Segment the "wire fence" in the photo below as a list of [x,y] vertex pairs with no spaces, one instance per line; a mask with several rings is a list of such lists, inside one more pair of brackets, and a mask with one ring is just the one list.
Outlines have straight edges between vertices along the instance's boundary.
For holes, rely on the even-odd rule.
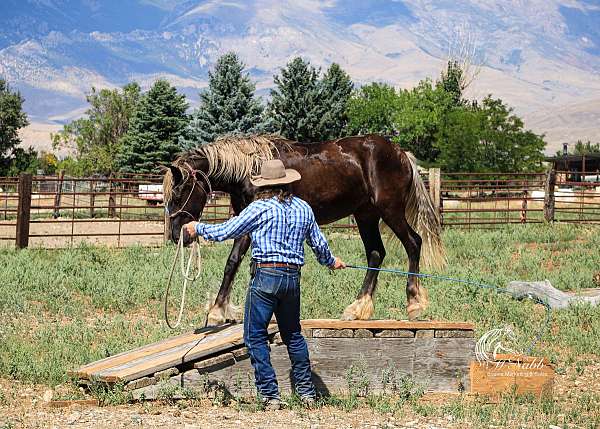
[[[160,246],[167,238],[165,232],[165,215],[162,197],[162,175],[129,175],[116,178],[97,177],[79,178],[59,176],[0,177],[0,244],[49,248],[74,246],[81,243],[110,245],[119,247],[131,245]],[[551,220],[587,224],[600,224],[600,178],[575,172],[563,172],[491,175],[457,173],[443,174],[433,169],[422,175],[444,228],[494,228],[509,224],[539,223]],[[202,216],[203,221],[211,223],[222,222],[233,216],[228,194],[216,192],[211,194]],[[328,229],[357,230],[356,221],[350,216],[323,227]]]

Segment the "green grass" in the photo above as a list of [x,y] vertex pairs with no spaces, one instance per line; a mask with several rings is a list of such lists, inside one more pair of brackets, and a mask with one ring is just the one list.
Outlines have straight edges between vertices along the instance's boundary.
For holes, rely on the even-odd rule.
[[[64,250],[0,250],[0,376],[53,386],[67,381],[66,371],[82,364],[173,335],[162,319],[161,299],[174,250],[173,246],[156,249],[133,247],[122,249],[83,246]],[[593,277],[600,269],[600,232],[599,228],[557,224],[553,225],[520,225],[492,231],[445,231],[444,238],[450,264],[438,274],[503,286],[512,280],[550,280],[555,287],[566,291],[594,287]],[[517,302],[505,296],[471,286],[434,280],[422,280],[428,289],[431,303],[426,316],[436,319],[475,322],[477,334],[508,324],[513,326],[524,346],[539,332],[545,316],[544,307],[528,302]],[[560,372],[574,367],[583,372],[588,362],[597,361],[600,341],[600,308],[582,306],[553,312],[551,325],[532,353],[550,358]],[[363,272],[350,269],[333,273],[319,266],[309,253],[302,275],[302,313],[305,318],[336,318],[354,298],[362,282]],[[185,325],[181,331],[203,324],[206,302],[217,293],[230,244],[205,245],[202,249],[204,261],[201,278],[189,291]],[[405,318],[405,278],[382,272],[375,298],[375,318]],[[348,263],[364,265],[363,246],[356,234],[327,231],[333,251]],[[233,302],[242,305],[249,276],[247,258],[242,264],[233,293]],[[402,248],[386,257],[385,267],[407,269],[406,257]],[[465,404],[459,407],[466,419],[475,421],[485,414],[478,404]],[[440,413],[440,409],[422,405],[418,413]],[[371,399],[374,409],[393,409]],[[535,417],[544,413],[545,404],[536,405]],[[173,318],[176,310],[174,297],[171,308]],[[176,281],[175,296],[180,291]]]

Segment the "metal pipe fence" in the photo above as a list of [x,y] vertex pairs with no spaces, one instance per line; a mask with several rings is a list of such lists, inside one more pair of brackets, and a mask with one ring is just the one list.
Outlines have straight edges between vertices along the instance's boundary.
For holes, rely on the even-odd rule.
[[[96,177],[80,178],[61,176],[40,176],[0,177],[0,245],[16,243],[17,247],[31,246],[48,248],[74,246],[82,243],[101,244],[120,247],[131,245],[158,246],[164,242],[166,235],[165,213],[162,198],[162,175],[125,175],[117,177]],[[510,224],[539,223],[551,220],[587,224],[600,224],[600,181],[573,181],[574,172],[539,173],[490,175],[457,173],[441,175],[439,170],[421,173],[444,228],[488,229]],[[223,222],[233,215],[228,195],[216,192],[211,194],[202,216],[203,221],[211,223]],[[327,229],[356,231],[357,226],[352,216],[323,227]]]

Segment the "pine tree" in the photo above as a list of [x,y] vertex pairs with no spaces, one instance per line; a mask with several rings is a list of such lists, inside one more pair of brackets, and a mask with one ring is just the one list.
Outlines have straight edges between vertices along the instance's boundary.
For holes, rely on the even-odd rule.
[[276,89],[271,90],[271,99],[268,109],[276,131],[287,138],[302,142],[316,141],[320,139],[320,129],[321,113],[318,74],[317,70],[301,58],[297,57],[287,64],[274,79]]
[[0,174],[5,174],[15,153],[14,152],[21,141],[18,134],[18,130],[28,125],[28,121],[27,116],[22,107],[24,102],[23,98],[19,92],[13,92],[7,82],[0,78]]
[[352,94],[353,88],[353,84],[349,75],[337,64],[333,63],[329,68],[320,83],[321,89],[321,108],[322,112],[319,127],[319,135],[317,140],[327,140],[341,137],[345,132],[348,122],[347,109],[349,100]]
[[188,123],[186,112],[188,105],[184,95],[178,94],[176,88],[172,86],[165,80],[158,80],[147,93],[143,96],[130,124],[129,129],[122,141],[121,150],[118,160],[121,171],[144,173],[155,172],[160,165],[170,163],[181,149],[179,139]]
[[234,133],[251,133],[264,131],[266,126],[263,116],[263,107],[260,100],[254,97],[255,85],[250,79],[248,73],[244,73],[244,65],[235,53],[231,52],[222,56],[217,62],[214,71],[209,72],[209,84],[208,89],[200,94],[201,102],[200,106],[193,114],[190,123],[181,139],[182,147],[189,148],[212,142],[220,135]]

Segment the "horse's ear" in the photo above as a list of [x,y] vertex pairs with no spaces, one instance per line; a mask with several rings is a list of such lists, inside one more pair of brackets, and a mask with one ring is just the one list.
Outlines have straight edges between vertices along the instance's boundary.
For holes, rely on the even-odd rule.
[[173,178],[173,185],[176,186],[182,183],[183,177],[180,169],[174,165],[170,165],[169,168],[172,174]]

